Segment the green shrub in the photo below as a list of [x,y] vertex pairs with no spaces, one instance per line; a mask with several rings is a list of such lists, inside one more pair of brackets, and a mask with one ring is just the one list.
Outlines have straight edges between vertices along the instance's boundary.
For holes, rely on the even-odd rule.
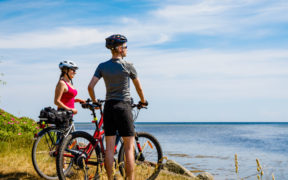
[[39,128],[37,124],[34,120],[27,117],[21,117],[19,118],[7,112],[6,112],[2,109],[0,109],[0,141],[6,141],[4,142],[13,141],[19,139],[24,142],[31,141],[33,138],[35,133],[39,132]]

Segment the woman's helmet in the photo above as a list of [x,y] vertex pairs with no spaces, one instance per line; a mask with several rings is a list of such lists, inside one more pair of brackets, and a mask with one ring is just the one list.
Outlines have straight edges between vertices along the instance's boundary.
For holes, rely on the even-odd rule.
[[59,63],[59,68],[62,70],[66,68],[68,69],[72,69],[77,70],[78,68],[78,66],[76,65],[77,64],[72,61],[63,61]]
[[72,61],[63,61],[59,63],[59,67],[62,73],[61,72],[60,79],[61,79],[64,74],[66,74],[71,82],[72,86],[73,84],[72,80],[68,74],[68,72],[63,69],[70,69],[77,70],[78,68],[78,66]]
[[127,38],[124,36],[119,34],[115,34],[113,35],[112,35],[107,38],[106,39],[106,48],[113,50],[114,48],[127,42]]

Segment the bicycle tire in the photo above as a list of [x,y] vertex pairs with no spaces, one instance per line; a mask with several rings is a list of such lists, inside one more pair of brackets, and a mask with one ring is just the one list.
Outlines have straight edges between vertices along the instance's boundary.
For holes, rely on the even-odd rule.
[[[95,147],[96,141],[89,133],[82,131],[75,131],[66,137],[62,142],[59,148],[59,152],[57,156],[56,162],[56,166],[58,177],[61,180],[66,180],[65,173],[64,174],[63,169],[66,159],[67,161],[72,163],[72,166],[74,170],[71,176],[71,179],[82,179],[83,176],[85,180],[86,179],[91,179],[91,177],[91,176],[95,176],[92,179],[97,179],[98,177],[98,173],[97,175],[98,169],[98,159],[99,155],[96,149],[92,149],[90,153],[91,157],[87,160],[86,156],[87,154],[85,149],[88,148],[88,143]],[[93,164],[93,165],[89,166],[86,164],[86,160]],[[85,172],[90,171],[89,172],[89,177]],[[70,158],[69,155],[73,155]],[[85,164],[84,165],[83,158],[85,162]]]
[[[141,175],[137,174],[137,179],[145,179],[152,180],[156,179],[160,172],[162,168],[162,159],[163,155],[161,146],[157,139],[152,135],[146,132],[137,132],[137,134],[138,140],[142,149],[142,152],[143,156],[139,155],[139,150],[135,140],[135,157],[136,169],[135,174],[138,173],[137,170],[138,166],[140,166]],[[119,151],[118,158],[118,162],[119,170],[122,176],[125,174],[125,162],[124,164],[125,157],[124,148],[124,144],[122,144]],[[136,135],[135,138],[136,140]]]
[[61,136],[63,135],[64,131],[54,127],[48,127],[39,132],[38,135],[33,144],[32,153],[32,161],[34,168],[40,177],[50,180],[53,180],[58,179],[56,168],[56,155],[57,147],[61,142],[62,137]]

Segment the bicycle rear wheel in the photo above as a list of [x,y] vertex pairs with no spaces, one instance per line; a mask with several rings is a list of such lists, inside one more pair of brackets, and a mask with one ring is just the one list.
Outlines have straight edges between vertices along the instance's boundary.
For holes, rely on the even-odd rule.
[[[58,176],[60,180],[71,179],[82,179],[86,180],[91,179],[98,179],[98,168],[102,168],[100,166],[98,155],[98,148],[95,149],[96,143],[95,139],[89,134],[85,132],[80,131],[76,131],[65,138],[61,144],[57,158],[56,164]],[[73,164],[73,173],[70,173],[69,177],[65,177],[65,174],[63,170],[68,164]]]
[[37,138],[34,142],[32,150],[32,162],[35,169],[38,174],[42,177],[49,180],[53,180],[58,179],[56,168],[56,162],[57,150],[63,137],[64,131],[60,130],[56,128],[48,127],[39,133]]
[[[162,150],[160,144],[156,138],[152,135],[148,133],[144,132],[137,132],[135,138],[135,161],[136,167],[135,169],[136,179],[147,179],[149,180],[156,179],[160,172],[162,167],[162,159],[163,155]],[[122,145],[119,151],[118,158],[118,163],[120,172],[123,177],[125,174],[125,160],[124,145]]]

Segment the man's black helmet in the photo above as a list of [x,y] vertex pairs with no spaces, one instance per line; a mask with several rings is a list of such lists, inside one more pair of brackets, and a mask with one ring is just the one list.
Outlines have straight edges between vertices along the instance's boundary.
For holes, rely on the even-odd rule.
[[114,48],[127,42],[127,38],[124,36],[119,34],[115,34],[113,35],[112,35],[107,38],[106,39],[106,48],[113,50]]

